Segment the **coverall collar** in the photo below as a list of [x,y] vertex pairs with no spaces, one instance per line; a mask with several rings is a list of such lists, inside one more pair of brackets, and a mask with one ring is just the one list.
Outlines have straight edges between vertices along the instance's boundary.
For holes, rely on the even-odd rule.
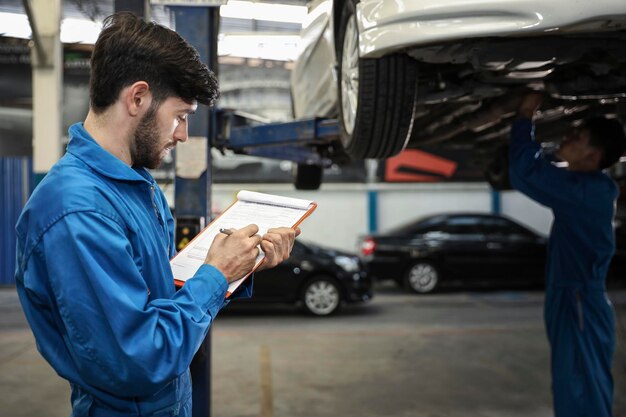
[[69,128],[69,133],[70,139],[67,147],[67,151],[77,157],[91,168],[100,174],[113,179],[127,181],[141,181],[151,183],[151,176],[145,168],[132,168],[100,146],[84,128],[83,123],[76,123]]

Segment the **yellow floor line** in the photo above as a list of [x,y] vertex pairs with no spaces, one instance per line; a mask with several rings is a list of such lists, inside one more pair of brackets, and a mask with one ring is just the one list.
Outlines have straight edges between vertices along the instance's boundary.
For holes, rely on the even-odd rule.
[[266,345],[262,345],[260,352],[260,374],[261,392],[260,413],[260,417],[273,417],[273,395],[272,390],[271,367],[271,363],[270,350]]

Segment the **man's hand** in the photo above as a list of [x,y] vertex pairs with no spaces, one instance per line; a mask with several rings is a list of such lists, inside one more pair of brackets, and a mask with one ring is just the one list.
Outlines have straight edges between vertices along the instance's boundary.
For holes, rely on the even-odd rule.
[[238,280],[250,272],[254,266],[259,252],[258,246],[261,242],[262,238],[256,233],[260,230],[257,225],[252,224],[234,231],[229,235],[218,233],[213,242],[206,256],[205,263],[213,266],[220,270],[224,275],[229,283]]
[[268,231],[263,237],[261,243],[261,247],[265,254],[266,258],[264,263],[260,266],[259,270],[272,268],[289,258],[294,243],[295,237],[300,234],[300,230],[298,227],[296,230],[285,227],[280,228],[268,229]]
[[518,109],[517,113],[518,117],[530,119],[532,120],[539,108],[542,103],[543,99],[543,94],[536,92],[532,92],[527,94],[523,97]]

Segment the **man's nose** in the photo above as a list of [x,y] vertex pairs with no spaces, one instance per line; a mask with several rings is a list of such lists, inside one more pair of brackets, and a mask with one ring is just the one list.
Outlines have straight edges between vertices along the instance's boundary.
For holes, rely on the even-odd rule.
[[175,131],[174,134],[174,139],[181,142],[185,142],[188,138],[188,128],[187,121],[183,121],[177,126]]

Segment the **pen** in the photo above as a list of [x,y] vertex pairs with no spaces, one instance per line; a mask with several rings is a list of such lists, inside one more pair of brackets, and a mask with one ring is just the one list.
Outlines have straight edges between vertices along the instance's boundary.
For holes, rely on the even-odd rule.
[[227,235],[231,235],[233,232],[233,230],[231,229],[220,228],[219,231],[219,232]]

